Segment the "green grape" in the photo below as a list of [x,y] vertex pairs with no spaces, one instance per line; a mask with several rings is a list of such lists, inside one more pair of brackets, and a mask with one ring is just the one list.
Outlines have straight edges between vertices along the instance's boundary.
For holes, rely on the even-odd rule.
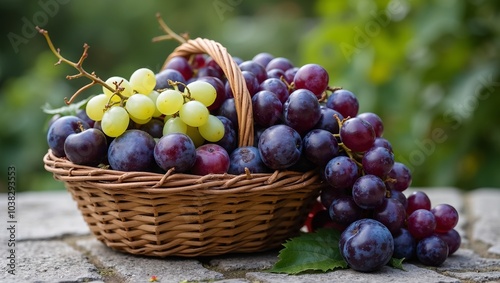
[[134,90],[138,93],[145,94],[149,94],[154,88],[156,84],[156,78],[154,72],[147,68],[140,68],[133,72],[130,78],[129,82],[133,89]]
[[101,121],[104,113],[104,111],[109,99],[107,95],[103,94],[100,94],[93,97],[87,102],[86,107],[86,112],[89,118],[95,121]]
[[198,129],[199,128],[187,126],[186,136],[187,134],[191,139],[196,147],[198,147],[204,144],[205,142],[205,140],[201,135]]
[[164,125],[163,130],[163,134],[164,136],[168,134],[175,133],[181,133],[186,134],[187,129],[187,125],[178,117],[174,117],[167,120]]
[[183,106],[184,102],[184,97],[180,91],[171,89],[168,89],[164,91],[157,97],[156,104],[157,107],[160,112],[166,115],[171,115],[179,111],[182,106]]
[[204,104],[196,100],[192,100],[184,104],[179,111],[179,117],[188,125],[192,127],[198,127],[204,124],[208,121],[209,112]]
[[113,106],[107,110],[104,114],[101,122],[101,126],[103,131],[107,136],[112,137],[116,137],[120,135],[125,132],[129,124],[129,115],[127,111],[123,107],[119,106]]
[[125,107],[130,116],[136,118],[140,120],[145,120],[150,119],[153,115],[155,111],[156,107],[154,102],[146,95],[137,93],[139,94],[134,94],[128,98]]
[[156,107],[156,102],[158,97],[160,93],[154,90],[153,89],[148,95],[150,99],[154,102],[155,106],[155,112],[153,113],[153,117],[159,117],[164,113],[162,113],[159,111],[157,105]]
[[151,117],[150,117],[146,119],[139,119],[135,117],[131,116],[130,117],[130,113],[129,115],[130,119],[137,124],[138,124],[142,125],[147,123],[153,118]]
[[216,117],[212,115],[209,115],[207,123],[199,127],[198,128],[199,131],[202,137],[206,140],[210,142],[216,142],[220,140],[221,140],[224,135],[225,130],[224,129],[224,124]]
[[189,89],[189,91],[191,99],[193,99],[199,101],[205,105],[207,107],[211,105],[215,101],[217,94],[216,90],[210,83],[203,81],[195,81],[190,83],[189,83],[184,91],[184,92],[187,97]]
[[[119,83],[121,88],[123,88],[123,89],[120,94],[126,97],[130,97],[133,93],[132,88],[129,82],[125,79],[121,77],[117,76],[113,76],[113,77],[108,78],[105,82],[114,89],[116,88],[114,82]],[[113,93],[108,89],[104,87],[103,88],[103,92],[109,96],[110,98]]]

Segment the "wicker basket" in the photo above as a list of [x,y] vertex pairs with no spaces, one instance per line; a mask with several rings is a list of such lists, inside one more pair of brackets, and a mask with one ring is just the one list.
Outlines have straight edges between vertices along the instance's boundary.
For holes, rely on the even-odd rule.
[[[240,175],[216,174],[201,176],[168,172],[164,174],[145,172],[127,172],[76,165],[64,158],[58,158],[49,150],[44,157],[45,169],[53,174],[55,179],[62,181],[77,203],[79,209],[93,234],[109,248],[129,253],[152,256],[211,256],[237,252],[257,252],[279,247],[285,240],[297,234],[302,226],[309,210],[324,185],[316,171],[305,172],[277,171],[267,174],[244,174]],[[254,139],[251,100],[241,72],[224,47],[211,40],[197,38],[180,45],[169,57],[205,53],[211,56],[221,67],[230,83],[234,94],[239,126],[239,146],[252,145]]]

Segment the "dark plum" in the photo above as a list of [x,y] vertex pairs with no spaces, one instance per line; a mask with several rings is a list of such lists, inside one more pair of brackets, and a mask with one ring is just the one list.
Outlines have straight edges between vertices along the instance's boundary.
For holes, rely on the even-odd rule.
[[120,171],[150,171],[153,167],[155,161],[153,152],[155,148],[155,141],[153,137],[144,131],[138,130],[127,130],[121,135],[114,139],[111,143],[108,150],[108,162],[112,169]]
[[281,121],[282,117],[282,111],[283,107],[282,103],[279,99],[275,94],[271,92],[266,90],[262,90],[255,94],[252,98],[252,107],[254,122],[263,127],[269,127],[276,124]]
[[369,123],[364,120],[360,118],[355,117],[344,121],[340,130],[340,137],[343,144],[351,150],[357,152],[364,152],[370,149],[373,145],[375,138],[375,134],[373,128]]
[[370,174],[375,175],[383,179],[385,179],[388,174],[392,169],[394,164],[394,156],[392,152],[387,149],[383,147],[373,147],[367,151],[363,156],[362,161],[363,169],[366,174]]
[[228,173],[237,175],[245,173],[245,167],[252,173],[264,173],[269,172],[269,170],[262,161],[257,147],[249,146],[245,146],[236,148],[230,155],[230,164],[229,168]]
[[67,137],[71,134],[80,132],[90,128],[90,127],[86,122],[79,118],[75,116],[63,116],[53,122],[49,128],[47,134],[47,139],[48,145],[54,155],[58,157],[65,157],[64,144]]
[[296,130],[300,135],[304,135],[316,125],[319,120],[321,115],[319,102],[315,95],[311,91],[304,89],[299,89],[292,92],[283,106],[283,117],[286,124]]
[[417,244],[416,251],[416,255],[419,261],[425,265],[430,266],[440,266],[446,260],[448,256],[449,250],[447,243],[439,237],[435,235],[432,235],[427,237],[420,240]]
[[346,118],[350,117],[351,118],[356,117],[359,109],[359,103],[355,95],[351,92],[347,90],[341,89],[333,92],[327,99],[326,106],[339,112]]
[[314,93],[318,99],[322,97],[324,91],[327,89],[329,81],[329,76],[326,70],[321,66],[317,64],[307,64],[300,67],[297,71],[294,77],[293,81],[296,89],[307,89]]
[[416,244],[417,243],[415,239],[411,234],[406,228],[401,228],[395,233],[393,233],[394,245],[394,250],[393,257],[399,259],[405,258],[407,260],[411,259],[415,256]]
[[107,139],[103,132],[94,128],[90,128],[78,133],[70,134],[66,139],[64,145],[65,156],[72,162],[79,165],[96,166],[100,164],[105,159],[107,152]]
[[81,119],[86,122],[89,126],[91,128],[95,127],[94,126],[95,121],[93,120],[89,117],[84,109],[79,109],[76,113],[76,115],[75,116]]
[[302,140],[297,131],[290,127],[282,124],[278,124],[270,127],[263,131],[260,137],[258,145],[259,153],[265,165],[274,170],[284,169],[293,165],[298,162],[301,156],[302,148]]
[[341,235],[339,243],[339,247],[341,255],[352,269],[363,272],[370,272],[378,270],[387,264],[391,259],[394,249],[394,243],[393,238],[389,230],[381,223],[372,219],[364,218],[354,222],[347,227]]
[[313,129],[304,136],[303,141],[303,152],[306,158],[308,159],[316,165],[323,167],[327,164],[330,160],[339,155],[339,147],[336,138],[329,132],[325,130],[317,129]]
[[353,198],[357,205],[364,209],[373,209],[383,204],[385,198],[386,192],[386,188],[383,181],[378,177],[374,175],[364,175],[356,180],[352,187],[352,194]]
[[335,189],[347,189],[352,187],[352,186],[358,178],[359,173],[357,164],[352,160],[348,157],[344,156],[339,156],[330,160],[325,167],[324,173],[326,181]]
[[162,137],[157,143],[154,149],[154,158],[159,167],[166,171],[167,171],[174,167],[175,172],[181,173],[189,170],[193,165],[196,159],[196,149],[194,143],[187,135],[180,133],[172,133]]
[[222,147],[216,144],[205,144],[196,148],[196,158],[195,162],[191,168],[191,173],[202,176],[210,174],[222,174],[227,173],[230,165],[230,159],[228,154],[226,150]]

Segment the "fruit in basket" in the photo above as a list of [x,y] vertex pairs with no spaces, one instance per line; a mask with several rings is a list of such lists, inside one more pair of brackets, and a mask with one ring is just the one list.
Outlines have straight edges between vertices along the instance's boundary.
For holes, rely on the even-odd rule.
[[156,162],[163,170],[167,171],[172,168],[178,173],[187,172],[193,165],[196,160],[196,149],[192,140],[186,134],[178,133],[174,133],[163,136],[159,139],[154,149],[154,158]]
[[236,148],[230,155],[230,165],[228,173],[237,175],[245,173],[245,168],[252,173],[265,173],[270,170],[266,167],[261,158],[257,147],[251,146],[244,146]]
[[125,131],[123,134],[113,140],[109,146],[108,157],[109,164],[112,169],[120,171],[148,171],[152,170],[154,163],[154,158],[153,151],[155,147],[155,142],[152,136],[143,131],[134,129]]
[[100,164],[105,158],[108,150],[106,137],[102,131],[94,128],[90,128],[77,133],[70,134],[66,139],[64,143],[64,151],[67,158],[72,162],[79,165],[96,166]]
[[74,116],[65,116],[58,119],[52,123],[48,130],[47,137],[48,146],[52,151],[55,156],[60,157],[65,157],[64,145],[66,138],[70,135],[74,133],[78,133],[84,130],[89,128],[89,126],[86,122],[79,118]]
[[197,175],[220,174],[227,173],[230,165],[230,159],[228,154],[224,148],[216,144],[204,144],[196,149],[196,159],[191,169],[191,173]]
[[258,146],[260,155],[265,165],[274,170],[287,168],[298,162],[302,153],[302,139],[297,131],[286,125],[280,124],[267,128],[260,136]]

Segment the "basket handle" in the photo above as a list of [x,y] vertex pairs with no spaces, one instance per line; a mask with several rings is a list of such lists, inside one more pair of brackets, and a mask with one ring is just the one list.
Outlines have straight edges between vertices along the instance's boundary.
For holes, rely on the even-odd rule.
[[239,131],[238,132],[238,146],[252,146],[254,141],[253,117],[251,97],[246,86],[245,80],[238,65],[234,62],[233,58],[221,44],[212,40],[201,38],[195,39],[191,39],[180,45],[169,55],[166,61],[178,56],[185,57],[195,54],[205,53],[212,57],[215,62],[220,66],[227,78],[233,93],[238,120]]

